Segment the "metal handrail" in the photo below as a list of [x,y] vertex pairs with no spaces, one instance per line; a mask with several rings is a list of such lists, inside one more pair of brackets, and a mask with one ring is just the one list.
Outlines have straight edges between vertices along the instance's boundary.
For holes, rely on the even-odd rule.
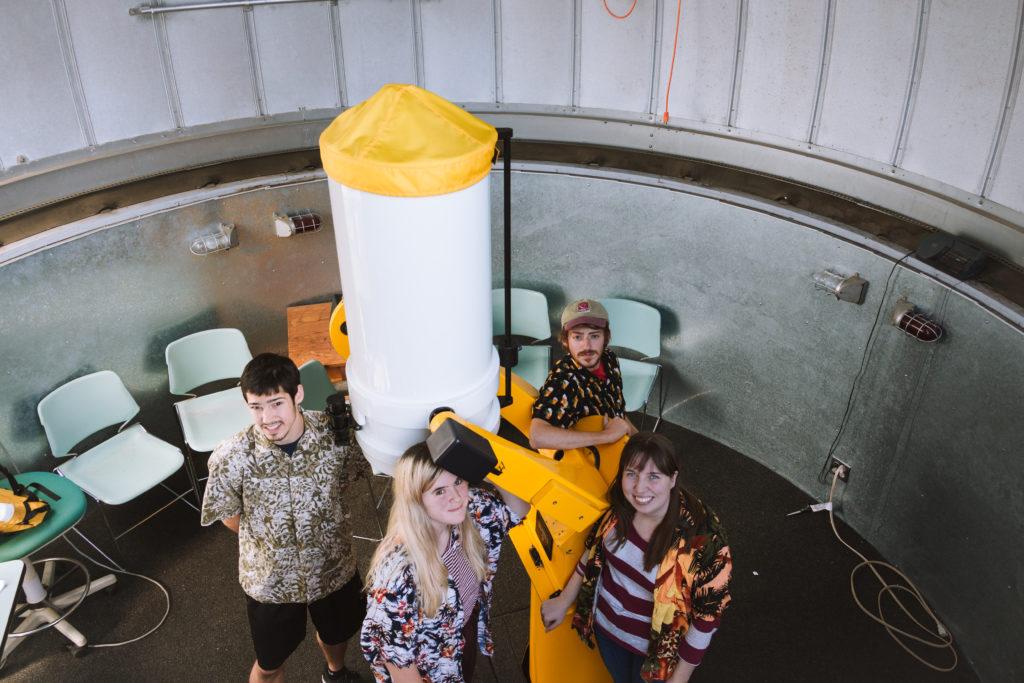
[[149,14],[151,15],[183,11],[240,7],[249,7],[261,5],[284,4],[311,2],[336,2],[336,0],[224,0],[215,2],[197,3],[184,5],[164,6],[140,5],[129,9],[128,14],[134,16]]

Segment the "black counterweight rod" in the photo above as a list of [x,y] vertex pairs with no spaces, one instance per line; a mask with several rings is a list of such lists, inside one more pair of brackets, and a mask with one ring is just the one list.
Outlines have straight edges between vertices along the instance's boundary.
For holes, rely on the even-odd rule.
[[502,408],[512,403],[511,386],[512,367],[516,366],[518,359],[518,348],[512,344],[511,329],[512,307],[511,300],[511,141],[513,132],[512,128],[497,128],[498,137],[502,142],[504,203],[503,254],[504,276],[504,335],[500,353],[501,363],[505,370],[505,380],[504,395],[499,398],[499,404]]

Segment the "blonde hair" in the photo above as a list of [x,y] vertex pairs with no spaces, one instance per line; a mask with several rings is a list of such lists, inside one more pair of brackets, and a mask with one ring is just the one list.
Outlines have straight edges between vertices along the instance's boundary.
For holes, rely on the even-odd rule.
[[[428,617],[435,616],[448,591],[448,572],[443,562],[432,523],[423,504],[423,495],[431,489],[436,479],[445,471],[434,463],[425,444],[417,444],[405,452],[395,467],[392,485],[393,501],[390,512],[387,531],[372,557],[367,577],[367,590],[373,585],[385,584],[392,578],[392,574],[384,575],[386,558],[399,547],[404,554],[404,561],[393,570],[400,571],[407,566],[411,568],[422,612]],[[468,561],[478,580],[483,582],[487,571],[487,553],[482,537],[468,513],[459,527],[459,536]]]

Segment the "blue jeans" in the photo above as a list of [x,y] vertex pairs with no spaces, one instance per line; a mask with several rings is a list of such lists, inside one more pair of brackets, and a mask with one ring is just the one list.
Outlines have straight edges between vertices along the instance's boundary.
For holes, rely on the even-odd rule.
[[[624,648],[604,634],[598,626],[594,628],[599,652],[608,671],[615,683],[645,683],[641,677],[641,668],[646,656],[636,654]],[[659,680],[651,683],[661,683]]]

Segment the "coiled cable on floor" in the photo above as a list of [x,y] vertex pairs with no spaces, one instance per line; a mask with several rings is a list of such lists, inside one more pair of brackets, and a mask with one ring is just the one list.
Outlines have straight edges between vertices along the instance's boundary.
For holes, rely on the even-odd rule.
[[109,643],[86,643],[85,648],[108,648],[124,646],[141,640],[156,632],[164,623],[169,615],[171,603],[169,592],[159,581],[147,576],[125,570],[113,568],[101,562],[90,556],[77,547],[66,535],[63,539],[71,546],[74,551],[87,560],[107,571],[139,578],[154,584],[164,595],[166,605],[164,613],[157,624],[148,631],[137,637],[124,641]]
[[[850,572],[850,590],[855,603],[869,617],[883,626],[892,638],[908,653],[927,667],[938,672],[948,672],[953,670],[958,662],[958,656],[950,632],[935,614],[913,582],[901,571],[893,565],[879,560],[870,560],[844,540],[839,534],[835,521],[833,499],[841,468],[837,468],[833,476],[829,494],[827,509],[832,530],[837,539],[861,560]],[[861,601],[856,592],[855,579],[857,572],[864,568],[870,569],[881,585],[877,598],[877,612],[868,609]],[[886,620],[882,614],[882,601],[885,594],[890,594],[905,615],[926,633],[929,637],[924,637],[902,630]],[[948,667],[938,666],[927,661],[907,645],[899,636],[911,639],[931,648],[947,649],[952,653],[953,661]],[[898,591],[909,595],[935,623],[934,629],[924,625],[911,613],[898,596]],[[899,576],[906,585],[895,583],[888,583],[881,575],[876,567],[884,567]]]

